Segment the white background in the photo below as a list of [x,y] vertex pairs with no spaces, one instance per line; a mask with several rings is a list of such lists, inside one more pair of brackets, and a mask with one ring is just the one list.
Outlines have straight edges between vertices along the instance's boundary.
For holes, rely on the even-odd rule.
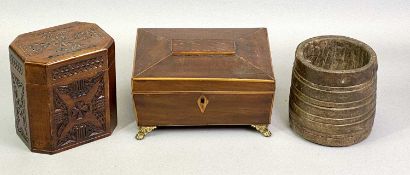
[[[169,0],[123,1],[96,0],[90,1],[42,1],[0,0],[0,99],[1,115],[0,130],[0,174],[170,174],[410,174],[410,92],[410,1],[312,1],[282,1],[220,0],[192,1],[185,0],[173,1]],[[137,27],[268,27],[275,76],[277,80],[277,91],[270,129],[273,137],[265,138],[255,131],[247,128],[215,128],[159,129],[150,134],[142,141],[135,140],[136,128],[130,85],[136,31]],[[51,156],[30,152],[15,133],[11,83],[8,54],[8,46],[18,34],[66,23],[72,21],[83,21],[96,23],[114,38],[116,43],[118,114],[119,124],[112,136]],[[328,34],[346,35],[367,43],[377,52],[379,65],[378,84],[377,113],[372,133],[366,140],[354,146],[343,148],[331,148],[317,145],[306,141],[292,132],[288,123],[288,97],[292,65],[296,46],[305,39],[315,36]]]

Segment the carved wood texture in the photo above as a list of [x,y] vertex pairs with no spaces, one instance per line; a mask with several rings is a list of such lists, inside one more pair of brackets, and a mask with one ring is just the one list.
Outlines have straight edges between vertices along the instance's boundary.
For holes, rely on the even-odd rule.
[[14,104],[16,132],[22,137],[23,141],[27,143],[29,142],[29,138],[28,129],[29,131],[28,120],[26,110],[25,89],[25,84],[12,72],[11,77],[12,75],[12,85]]
[[47,57],[50,59],[70,53],[76,52],[84,49],[96,47],[94,44],[90,44],[86,41],[97,38],[103,38],[104,36],[96,27],[86,28],[79,31],[75,29],[76,25],[72,25],[64,28],[60,28],[53,30],[48,30],[43,32],[33,33],[32,37],[38,38],[38,42],[31,42],[28,44],[23,44],[19,46],[24,52],[28,56],[33,56],[41,54],[46,50],[51,50],[55,53],[50,55]]
[[87,79],[77,80],[68,84],[64,85],[55,86],[53,90],[53,98],[54,108],[53,112],[54,124],[54,130],[55,146],[60,147],[87,140],[105,131],[106,130],[105,111],[105,100],[104,73],[102,72],[95,76]]

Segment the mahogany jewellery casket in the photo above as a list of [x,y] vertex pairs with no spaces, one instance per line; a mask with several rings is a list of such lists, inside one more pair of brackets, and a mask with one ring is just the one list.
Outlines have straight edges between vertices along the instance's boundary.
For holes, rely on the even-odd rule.
[[20,35],[10,44],[9,51],[13,94],[14,100],[16,129],[17,133],[26,145],[34,152],[53,154],[110,135],[117,124],[116,111],[115,60],[114,42],[112,38],[95,24],[79,22],[74,22],[33,32]]
[[268,129],[270,121],[275,89],[275,81],[272,66],[267,32],[266,28],[218,29],[166,29],[140,28],[138,30],[135,55],[134,70],[132,78],[132,91],[136,110],[139,129],[136,139],[143,139],[145,135],[153,130],[158,126],[193,126],[216,125],[251,125],[265,136],[272,135]]

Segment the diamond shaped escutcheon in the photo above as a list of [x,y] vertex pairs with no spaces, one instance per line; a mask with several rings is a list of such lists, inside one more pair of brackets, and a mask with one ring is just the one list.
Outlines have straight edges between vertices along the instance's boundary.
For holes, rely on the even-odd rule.
[[197,103],[199,108],[202,113],[204,113],[209,102],[208,98],[206,96],[202,95],[198,98]]

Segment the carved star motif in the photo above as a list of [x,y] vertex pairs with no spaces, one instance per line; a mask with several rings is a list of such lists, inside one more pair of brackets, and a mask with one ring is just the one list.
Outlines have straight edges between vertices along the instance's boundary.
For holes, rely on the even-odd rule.
[[87,104],[83,101],[77,101],[76,103],[75,101],[74,107],[72,109],[72,117],[76,118],[78,120],[84,118],[86,114],[90,109],[88,104]]

